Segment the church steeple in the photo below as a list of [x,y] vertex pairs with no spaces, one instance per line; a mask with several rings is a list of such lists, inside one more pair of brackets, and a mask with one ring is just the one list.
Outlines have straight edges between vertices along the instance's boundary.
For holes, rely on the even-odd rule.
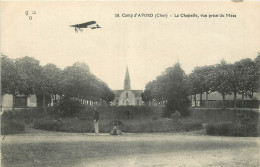
[[124,83],[124,90],[131,90],[130,83],[130,79],[128,69],[128,65],[126,68],[126,71]]

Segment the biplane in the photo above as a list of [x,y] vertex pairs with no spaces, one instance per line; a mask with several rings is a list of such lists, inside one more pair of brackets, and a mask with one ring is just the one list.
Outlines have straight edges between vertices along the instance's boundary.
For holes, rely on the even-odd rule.
[[78,30],[80,31],[83,31],[82,28],[87,28],[96,29],[101,28],[97,23],[96,25],[96,21],[90,21],[85,23],[72,25],[69,27],[75,27],[75,31],[77,34]]

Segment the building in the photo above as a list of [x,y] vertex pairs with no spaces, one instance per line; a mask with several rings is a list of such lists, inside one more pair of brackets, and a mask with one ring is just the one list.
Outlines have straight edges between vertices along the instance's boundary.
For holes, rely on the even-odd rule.
[[[13,95],[9,94],[3,94],[5,95],[1,95],[0,105],[1,105],[3,110],[11,110],[14,105],[14,108],[22,108],[33,107],[37,107],[37,100],[36,95],[32,95],[28,97],[27,97],[23,95],[17,95],[14,100],[13,97]],[[15,102],[12,101],[15,100]]]
[[111,105],[118,106],[138,106],[143,105],[143,103],[141,95],[143,91],[141,90],[131,90],[130,80],[129,71],[128,73],[128,68],[127,66],[126,71],[124,83],[124,89],[122,90],[113,90],[114,94],[115,94],[115,98]]
[[[244,96],[244,100],[242,105],[242,96],[241,94],[237,94],[236,101],[236,107],[239,108],[260,108],[260,94],[258,93],[254,93],[254,98],[253,96],[252,101],[248,96]],[[208,94],[208,107],[211,108],[218,108],[222,107],[223,103],[223,98],[221,94],[217,92],[210,92],[212,93]],[[190,96],[191,103],[193,107],[206,107],[206,95],[205,92],[202,96],[200,94],[194,95]],[[232,94],[226,94],[225,97],[224,104],[226,108],[233,108],[234,104],[234,95]]]

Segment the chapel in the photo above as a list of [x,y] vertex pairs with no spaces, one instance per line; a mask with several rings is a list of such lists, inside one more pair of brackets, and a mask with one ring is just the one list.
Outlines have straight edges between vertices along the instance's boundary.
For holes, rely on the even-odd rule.
[[132,90],[131,87],[130,82],[130,78],[129,74],[128,67],[126,67],[126,71],[124,83],[124,89],[122,90],[113,90],[114,94],[115,94],[115,98],[111,105],[118,106],[138,106],[143,105],[143,103],[141,95],[143,91],[141,90]]

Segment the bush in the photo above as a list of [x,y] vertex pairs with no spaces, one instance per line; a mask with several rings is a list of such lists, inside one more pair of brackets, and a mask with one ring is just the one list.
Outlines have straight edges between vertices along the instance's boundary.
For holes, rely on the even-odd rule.
[[64,97],[66,98],[64,98],[59,102],[58,106],[55,107],[55,109],[54,113],[59,116],[65,117],[69,117],[73,116],[77,113],[78,113],[84,108],[78,100],[76,100],[68,98]]
[[172,118],[174,122],[180,122],[182,119],[181,114],[177,111],[175,111],[175,112],[171,114],[171,118]]
[[23,121],[12,119],[8,119],[10,120],[5,120],[1,122],[1,135],[13,134],[23,132],[25,129],[25,125]]
[[188,120],[184,120],[181,124],[182,130],[186,131],[189,132],[187,131],[192,131],[200,129],[202,129],[202,122],[193,120],[186,119]]
[[257,125],[253,123],[244,124],[238,123],[223,123],[221,124],[211,124],[206,127],[206,134],[210,135],[223,136],[238,136],[242,137],[251,136],[258,136],[257,129]]
[[176,111],[183,117],[188,117],[190,114],[190,110],[188,108],[184,108],[184,107],[179,109],[179,110],[175,108],[172,108],[171,105],[166,105],[165,109],[164,107],[163,110],[163,117],[172,117],[170,116],[176,112]]
[[47,117],[46,118],[40,119],[35,120],[33,124],[33,126],[36,130],[37,129],[52,131],[60,131],[63,123],[64,122],[60,119],[54,119]]
[[[36,129],[44,130],[49,131],[69,132],[78,133],[82,133],[93,132],[93,121],[85,120],[81,120],[76,117],[74,118],[66,118],[62,119],[60,118],[54,119],[46,117],[47,118],[38,119],[34,121],[33,126]],[[105,125],[109,130],[110,127],[106,125]],[[108,132],[108,130],[105,131]]]
[[197,130],[202,128],[202,123],[200,122],[189,120],[184,120],[180,123],[177,123],[168,118],[165,118],[161,119],[155,120],[137,121],[139,120],[133,121],[125,121],[122,127],[121,125],[120,128],[123,132],[142,133],[155,133],[174,132],[181,132],[188,131]]

